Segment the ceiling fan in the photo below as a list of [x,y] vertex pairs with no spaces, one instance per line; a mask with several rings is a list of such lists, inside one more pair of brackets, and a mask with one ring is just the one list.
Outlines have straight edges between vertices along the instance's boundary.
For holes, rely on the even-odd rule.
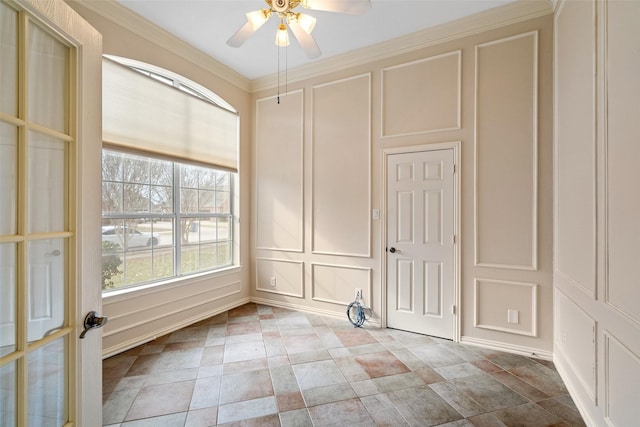
[[275,44],[283,47],[289,45],[288,26],[309,58],[318,58],[321,53],[320,49],[311,34],[316,24],[316,19],[309,15],[293,10],[299,6],[311,10],[335,12],[357,15],[365,13],[370,7],[370,0],[265,0],[268,7],[250,12],[246,14],[247,21],[227,42],[228,46],[239,47],[261,27],[273,14],[277,15],[280,21],[276,35]]

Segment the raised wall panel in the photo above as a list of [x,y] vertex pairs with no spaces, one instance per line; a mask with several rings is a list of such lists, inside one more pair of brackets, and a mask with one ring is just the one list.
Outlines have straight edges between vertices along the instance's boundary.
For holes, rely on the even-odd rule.
[[326,302],[336,304],[343,306],[354,300],[354,293],[356,288],[362,289],[363,295],[363,304],[370,306],[371,302],[372,283],[371,280],[371,268],[328,264],[312,263],[312,300]]
[[640,181],[640,144],[638,144],[638,120],[640,113],[640,57],[638,53],[638,41],[640,37],[640,2],[609,1],[607,5],[607,24],[606,65],[608,96],[606,148],[607,152],[606,184],[608,201],[607,210],[608,252],[607,250],[608,274],[606,282],[606,302],[636,322],[640,324],[640,288],[637,284],[640,273],[640,264],[637,257],[640,252],[640,201],[637,186]]
[[460,129],[461,91],[461,51],[457,51],[383,69],[382,132],[382,137]]
[[[522,335],[537,337],[537,284],[476,278],[475,283],[475,327]],[[509,310],[516,310],[518,314],[518,323],[508,323]]]
[[596,381],[595,374],[596,352],[595,333],[596,321],[566,295],[556,288],[554,295],[554,348],[556,352],[560,353],[563,359],[570,361],[573,374],[577,377],[581,385],[595,404],[596,396]]
[[483,44],[476,46],[476,101],[475,110],[476,122],[475,153],[476,157],[475,174],[476,189],[475,196],[475,265],[530,270],[537,270],[537,151],[538,41],[537,32],[532,32]]
[[267,258],[256,258],[256,290],[261,291],[303,298],[304,296],[304,263],[300,261],[295,261]]
[[556,57],[563,59],[556,62],[556,80],[563,83],[556,86],[556,138],[563,144],[556,144],[555,171],[556,192],[555,257],[556,274],[561,274],[565,279],[595,298],[596,288],[596,185],[596,120],[595,67],[596,63],[595,34],[595,4],[590,2],[565,1],[557,17],[556,34]]
[[370,145],[371,111],[371,76],[366,74],[313,87],[313,113],[312,188],[312,248],[314,253],[369,257],[371,237],[370,211],[371,205],[371,149]]
[[303,91],[299,90],[280,97],[280,104],[273,97],[257,100],[256,105],[256,145],[255,149],[256,169],[256,248],[302,252],[304,245],[303,241],[304,231],[303,197],[304,179],[303,154]]
[[632,426],[638,424],[638,404],[640,400],[640,384],[637,380],[640,376],[640,357],[634,353],[611,334],[605,331],[605,381],[605,416],[611,426]]

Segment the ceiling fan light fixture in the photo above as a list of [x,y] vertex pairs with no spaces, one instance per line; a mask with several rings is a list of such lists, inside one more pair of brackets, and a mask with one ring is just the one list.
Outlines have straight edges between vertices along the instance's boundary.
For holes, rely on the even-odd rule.
[[310,35],[315,27],[317,19],[312,16],[302,13],[297,13],[293,15],[299,26],[303,28]]
[[259,9],[246,14],[247,20],[252,26],[253,30],[255,31],[261,27],[269,18],[271,15],[271,11],[267,9]]
[[290,42],[286,24],[282,23],[280,23],[279,27],[276,33],[275,44],[279,46],[280,47],[284,47],[288,46]]

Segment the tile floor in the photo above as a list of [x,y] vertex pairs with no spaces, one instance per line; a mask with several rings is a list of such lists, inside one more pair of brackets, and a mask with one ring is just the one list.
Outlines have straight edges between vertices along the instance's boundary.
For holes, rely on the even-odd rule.
[[124,427],[275,426],[475,426],[585,426],[552,363],[395,330],[370,327],[354,328],[348,321],[261,305],[247,304],[107,359],[103,363],[103,425]]

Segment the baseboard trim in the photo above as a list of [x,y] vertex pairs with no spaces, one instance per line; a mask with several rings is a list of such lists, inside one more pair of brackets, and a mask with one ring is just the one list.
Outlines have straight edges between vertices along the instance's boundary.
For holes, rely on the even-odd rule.
[[102,355],[103,360],[107,358],[126,351],[138,346],[154,340],[160,337],[186,327],[193,324],[222,313],[245,304],[251,302],[249,296],[241,299],[205,312],[187,319],[183,321],[138,337],[125,341],[106,349],[103,348]]
[[[590,411],[588,410],[588,406],[594,406],[595,402],[589,402],[585,403],[580,397],[585,394],[588,395],[589,393],[582,385],[579,379],[577,379],[575,375],[569,375],[570,369],[564,366],[571,366],[561,351],[555,351],[553,361],[557,371],[561,378],[580,413],[586,425],[595,427],[603,424],[595,421],[592,416]],[[579,394],[579,390],[584,392]]]
[[460,341],[461,343],[485,348],[500,351],[546,360],[553,361],[553,352],[551,352],[539,349],[505,343],[477,338],[463,336]]

